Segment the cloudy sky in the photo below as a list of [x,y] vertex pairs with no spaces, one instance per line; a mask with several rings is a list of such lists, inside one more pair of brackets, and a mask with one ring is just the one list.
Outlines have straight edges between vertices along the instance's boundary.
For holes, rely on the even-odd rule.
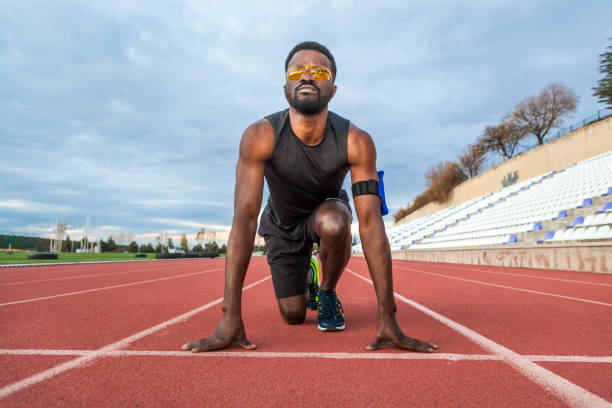
[[0,3],[0,232],[42,236],[50,233],[57,219],[68,222],[70,236],[78,239],[89,216],[90,235],[105,238],[114,233],[131,233],[142,244],[154,240],[163,230],[176,237],[185,231],[191,238],[202,226],[223,236],[231,224],[235,166],[241,131],[257,119],[286,107],[282,86],[284,82],[284,60],[291,47],[304,39],[325,43],[336,57],[338,91],[329,108],[371,133],[378,149],[378,168],[386,170],[385,182],[391,214],[407,204],[424,189],[424,173],[431,163],[455,159],[461,149],[480,135],[485,126],[496,124],[516,103],[553,81],[564,83],[581,97],[577,112],[566,121],[569,125],[604,109],[591,94],[598,77],[599,54],[609,45],[611,1],[389,1],[380,3],[353,1],[180,1],[43,1],[5,0]]

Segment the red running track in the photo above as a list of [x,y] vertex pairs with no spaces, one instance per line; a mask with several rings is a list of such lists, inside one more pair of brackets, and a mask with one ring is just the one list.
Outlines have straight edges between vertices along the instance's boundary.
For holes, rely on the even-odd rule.
[[254,352],[233,348],[220,352],[197,354],[180,351],[181,344],[213,333],[221,313],[224,260],[197,260],[12,268],[0,268],[0,406],[299,406],[465,406],[612,406],[612,354],[609,349],[612,336],[612,275],[400,261],[394,261],[394,281],[399,320],[406,334],[438,344],[440,350],[432,354],[409,353],[390,348],[368,353],[364,347],[373,339],[377,317],[374,293],[363,258],[352,258],[337,288],[348,320],[345,332],[324,334],[316,329],[316,312],[309,312],[304,325],[286,326],[279,316],[265,258],[252,258],[243,293],[243,313],[248,338],[259,346]]

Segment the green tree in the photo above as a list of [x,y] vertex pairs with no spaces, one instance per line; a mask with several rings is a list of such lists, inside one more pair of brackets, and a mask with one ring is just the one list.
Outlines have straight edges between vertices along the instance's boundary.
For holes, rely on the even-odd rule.
[[149,243],[145,245],[144,244],[140,246],[140,252],[143,253],[153,253],[155,252],[155,248],[153,247],[152,243]]
[[139,247],[136,241],[131,241],[127,248],[128,251],[132,253],[134,253],[138,252]]
[[227,245],[224,243],[221,247],[219,251],[220,254],[226,254],[227,252]]
[[109,237],[107,242],[102,241],[102,251],[105,252],[112,252],[116,250],[117,249],[117,245],[111,234]]
[[[597,81],[597,86],[592,88],[594,92],[593,95],[598,98],[598,102],[606,104],[608,109],[612,109],[612,44],[610,44],[605,52],[600,55],[600,63],[599,72],[605,76]],[[608,39],[612,41],[612,36]]]
[[202,246],[203,245],[199,243],[195,245],[192,250],[194,252],[203,252],[204,250]]
[[215,242],[217,241],[212,241],[205,244],[205,252],[212,253],[219,253],[219,248],[217,243]]
[[49,250],[49,242],[43,239],[39,239],[36,244],[35,249],[38,252],[44,252]]
[[69,235],[67,235],[65,240],[62,241],[61,253],[62,252],[70,252],[70,248],[71,244]]

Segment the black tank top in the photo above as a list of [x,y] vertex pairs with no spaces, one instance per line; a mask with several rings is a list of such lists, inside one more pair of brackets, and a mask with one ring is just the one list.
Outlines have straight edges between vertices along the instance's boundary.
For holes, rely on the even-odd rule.
[[268,203],[278,218],[277,223],[289,226],[299,222],[312,213],[327,198],[338,197],[349,166],[347,155],[347,138],[350,121],[332,112],[328,112],[327,122],[322,141],[314,146],[305,145],[294,133],[290,126],[289,109],[265,117],[274,127],[274,148],[272,156],[265,164],[264,174],[270,193]]

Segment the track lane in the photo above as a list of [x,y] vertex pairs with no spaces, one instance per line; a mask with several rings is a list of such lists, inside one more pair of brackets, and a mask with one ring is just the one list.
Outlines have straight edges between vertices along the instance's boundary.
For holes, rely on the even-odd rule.
[[[512,350],[453,320],[417,302],[394,291],[395,298],[434,318],[478,344],[495,355],[502,358],[509,365],[538,385],[572,407],[594,406],[601,407],[612,407],[612,403],[599,396],[544,368]],[[352,275],[372,285],[372,280],[360,273],[347,269]]]
[[84,406],[98,403],[107,406],[172,406],[191,407],[214,406],[238,406],[317,407],[426,406],[434,407],[445,406],[479,407],[486,406],[533,406],[562,407],[566,405],[516,373],[504,363],[496,362],[402,361],[398,360],[364,361],[313,359],[265,359],[212,357],[206,358],[122,357],[99,360],[88,366],[66,373],[52,381],[41,383],[8,397],[4,402],[11,407],[27,407],[51,404],[60,401],[67,406]]
[[[290,326],[285,323],[280,316],[271,280],[243,294],[243,318],[248,339],[259,347],[256,351],[293,352],[318,352],[331,353],[338,352],[361,353],[365,352],[365,348],[374,338],[377,321],[377,303],[373,289],[363,288],[362,284],[349,276],[342,276],[339,282],[337,290],[345,311],[346,321],[346,330],[338,333],[322,333],[317,328],[317,311],[307,311],[306,320],[303,324]],[[450,353],[483,354],[483,349],[434,320],[410,308],[401,308],[398,314],[398,318],[409,335],[445,345],[443,352]],[[187,342],[213,334],[222,312],[218,307],[205,313],[134,343],[128,349],[133,350],[177,350],[177,341]],[[384,347],[381,352],[404,353],[400,350]],[[241,351],[238,347],[233,347],[233,351]],[[221,288],[223,282],[217,283]]]
[[[224,271],[218,270],[214,272],[139,285],[119,288],[38,302],[12,305],[0,309],[0,332],[4,333],[0,341],[0,348],[23,348],[25,344],[30,348],[95,349],[123,337],[134,330],[149,327],[159,321],[195,308],[207,299],[214,299],[223,295],[223,287],[209,283],[223,281]],[[247,284],[257,278],[267,275],[254,263],[246,279]]]
[[[0,400],[36,385],[52,379],[62,374],[82,367],[104,358],[108,352],[119,350],[139,339],[187,319],[210,308],[215,305],[220,304],[223,298],[221,297],[175,317],[131,335],[113,343],[100,348],[82,356],[66,362],[6,386],[0,389]],[[242,290],[245,291],[269,279],[269,275],[264,278],[244,286]]]
[[[223,268],[213,268],[193,271],[189,272],[181,273],[181,271],[174,271],[170,274],[164,274],[159,277],[142,280],[133,280],[138,277],[132,277],[120,279],[119,282],[108,282],[108,280],[100,282],[95,286],[96,282],[88,282],[87,285],[79,284],[78,288],[61,288],[61,290],[54,290],[55,293],[45,296],[37,297],[33,297],[0,303],[0,307],[10,306],[14,305],[55,299],[70,296],[86,294],[101,291],[146,284],[174,279],[183,278],[219,271],[223,271]],[[81,289],[67,292],[65,291],[71,289]],[[36,296],[34,293],[29,296]],[[109,286],[99,286],[102,284]]]
[[596,284],[583,284],[576,280],[571,281],[563,280],[554,280],[542,278],[536,279],[523,275],[501,273],[494,271],[478,271],[433,264],[429,265],[415,266],[404,265],[403,263],[398,263],[394,268],[398,270],[406,270],[427,272],[440,274],[459,279],[469,279],[491,284],[501,285],[513,287],[519,289],[538,291],[560,296],[565,296],[588,300],[596,302],[606,303],[612,306],[612,275],[608,278],[609,284],[601,282]]
[[[580,354],[598,356],[609,354],[609,340],[612,336],[612,308],[593,304],[490,286],[407,271],[395,271],[394,276],[395,288],[409,298],[426,305],[446,316],[523,355],[532,354],[572,355]],[[352,260],[353,265],[366,265],[362,258]]]

